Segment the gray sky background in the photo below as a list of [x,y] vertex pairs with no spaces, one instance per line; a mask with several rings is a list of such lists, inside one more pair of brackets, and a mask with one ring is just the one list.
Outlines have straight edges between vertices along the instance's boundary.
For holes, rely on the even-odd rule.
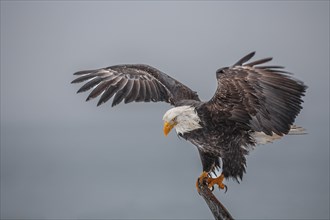
[[197,151],[193,145],[177,138],[173,132],[166,139],[162,132],[162,116],[170,106],[164,103],[157,103],[121,105],[111,109],[109,102],[97,108],[95,100],[85,103],[87,94],[76,94],[79,85],[71,85],[73,72],[124,63],[142,63],[149,64],[167,73],[197,91],[202,99],[208,100],[216,90],[215,72],[217,68],[230,65],[249,52],[257,50],[256,58],[274,56],[273,65],[283,65],[309,86],[302,113],[297,118],[296,123],[306,128],[309,134],[304,136],[288,136],[273,144],[257,147],[247,158],[247,172],[241,184],[231,181],[226,182],[229,189],[227,193],[215,192],[236,219],[329,219],[329,1],[224,2],[188,2],[82,1],[1,1],[1,218],[173,218],[198,219],[213,218],[202,198],[196,193],[195,182],[202,169]]

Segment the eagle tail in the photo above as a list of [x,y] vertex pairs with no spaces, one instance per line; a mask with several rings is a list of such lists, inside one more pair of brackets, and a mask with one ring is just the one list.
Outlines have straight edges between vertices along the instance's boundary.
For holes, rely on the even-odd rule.
[[296,125],[292,125],[288,134],[291,135],[300,135],[307,134],[306,129],[302,127]]
[[[254,132],[253,135],[254,141],[255,139],[256,144],[260,145],[274,142],[274,141],[282,138],[283,136],[278,135],[274,133],[272,135],[268,135],[263,132]],[[302,127],[296,125],[292,125],[289,132],[288,131],[288,135],[300,135],[307,134],[306,129]]]

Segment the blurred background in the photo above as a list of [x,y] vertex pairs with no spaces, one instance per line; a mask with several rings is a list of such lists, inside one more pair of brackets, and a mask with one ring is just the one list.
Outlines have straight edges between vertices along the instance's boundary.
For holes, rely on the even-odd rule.
[[256,58],[275,57],[271,64],[282,65],[309,86],[303,109],[295,123],[308,129],[308,136],[288,136],[275,143],[258,147],[247,157],[247,173],[240,184],[231,180],[226,182],[229,189],[227,193],[216,191],[216,195],[237,219],[329,219],[329,1],[269,1],[230,2],[222,1],[194,2],[107,1],[1,1],[1,218],[112,219],[128,218],[157,219],[209,219],[213,216],[195,188],[195,182],[202,169],[198,153],[193,145],[179,138],[172,132],[166,139],[162,132],[162,115],[171,107],[165,103],[134,103],[110,108],[110,102],[96,108],[96,100],[85,103],[87,93],[75,94],[80,85],[71,85],[73,73],[79,70],[99,68],[117,64],[132,63],[143,63],[151,65],[174,77],[199,93],[201,99],[207,100],[211,98],[216,88],[215,72],[218,68],[231,65],[251,51],[257,51]]

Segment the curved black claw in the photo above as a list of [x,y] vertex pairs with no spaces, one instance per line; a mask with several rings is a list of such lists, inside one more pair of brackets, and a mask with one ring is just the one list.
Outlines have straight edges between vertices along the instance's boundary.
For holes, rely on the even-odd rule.
[[228,189],[226,185],[224,185],[225,192],[223,193],[226,193]]
[[213,192],[214,188],[214,186],[212,186],[210,190]]

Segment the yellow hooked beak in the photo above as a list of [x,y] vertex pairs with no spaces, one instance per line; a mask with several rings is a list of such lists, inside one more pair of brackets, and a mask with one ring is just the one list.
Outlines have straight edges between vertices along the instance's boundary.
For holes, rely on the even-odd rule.
[[165,121],[164,124],[163,131],[165,136],[167,136],[176,124],[177,123],[171,122],[173,123],[169,123]]

